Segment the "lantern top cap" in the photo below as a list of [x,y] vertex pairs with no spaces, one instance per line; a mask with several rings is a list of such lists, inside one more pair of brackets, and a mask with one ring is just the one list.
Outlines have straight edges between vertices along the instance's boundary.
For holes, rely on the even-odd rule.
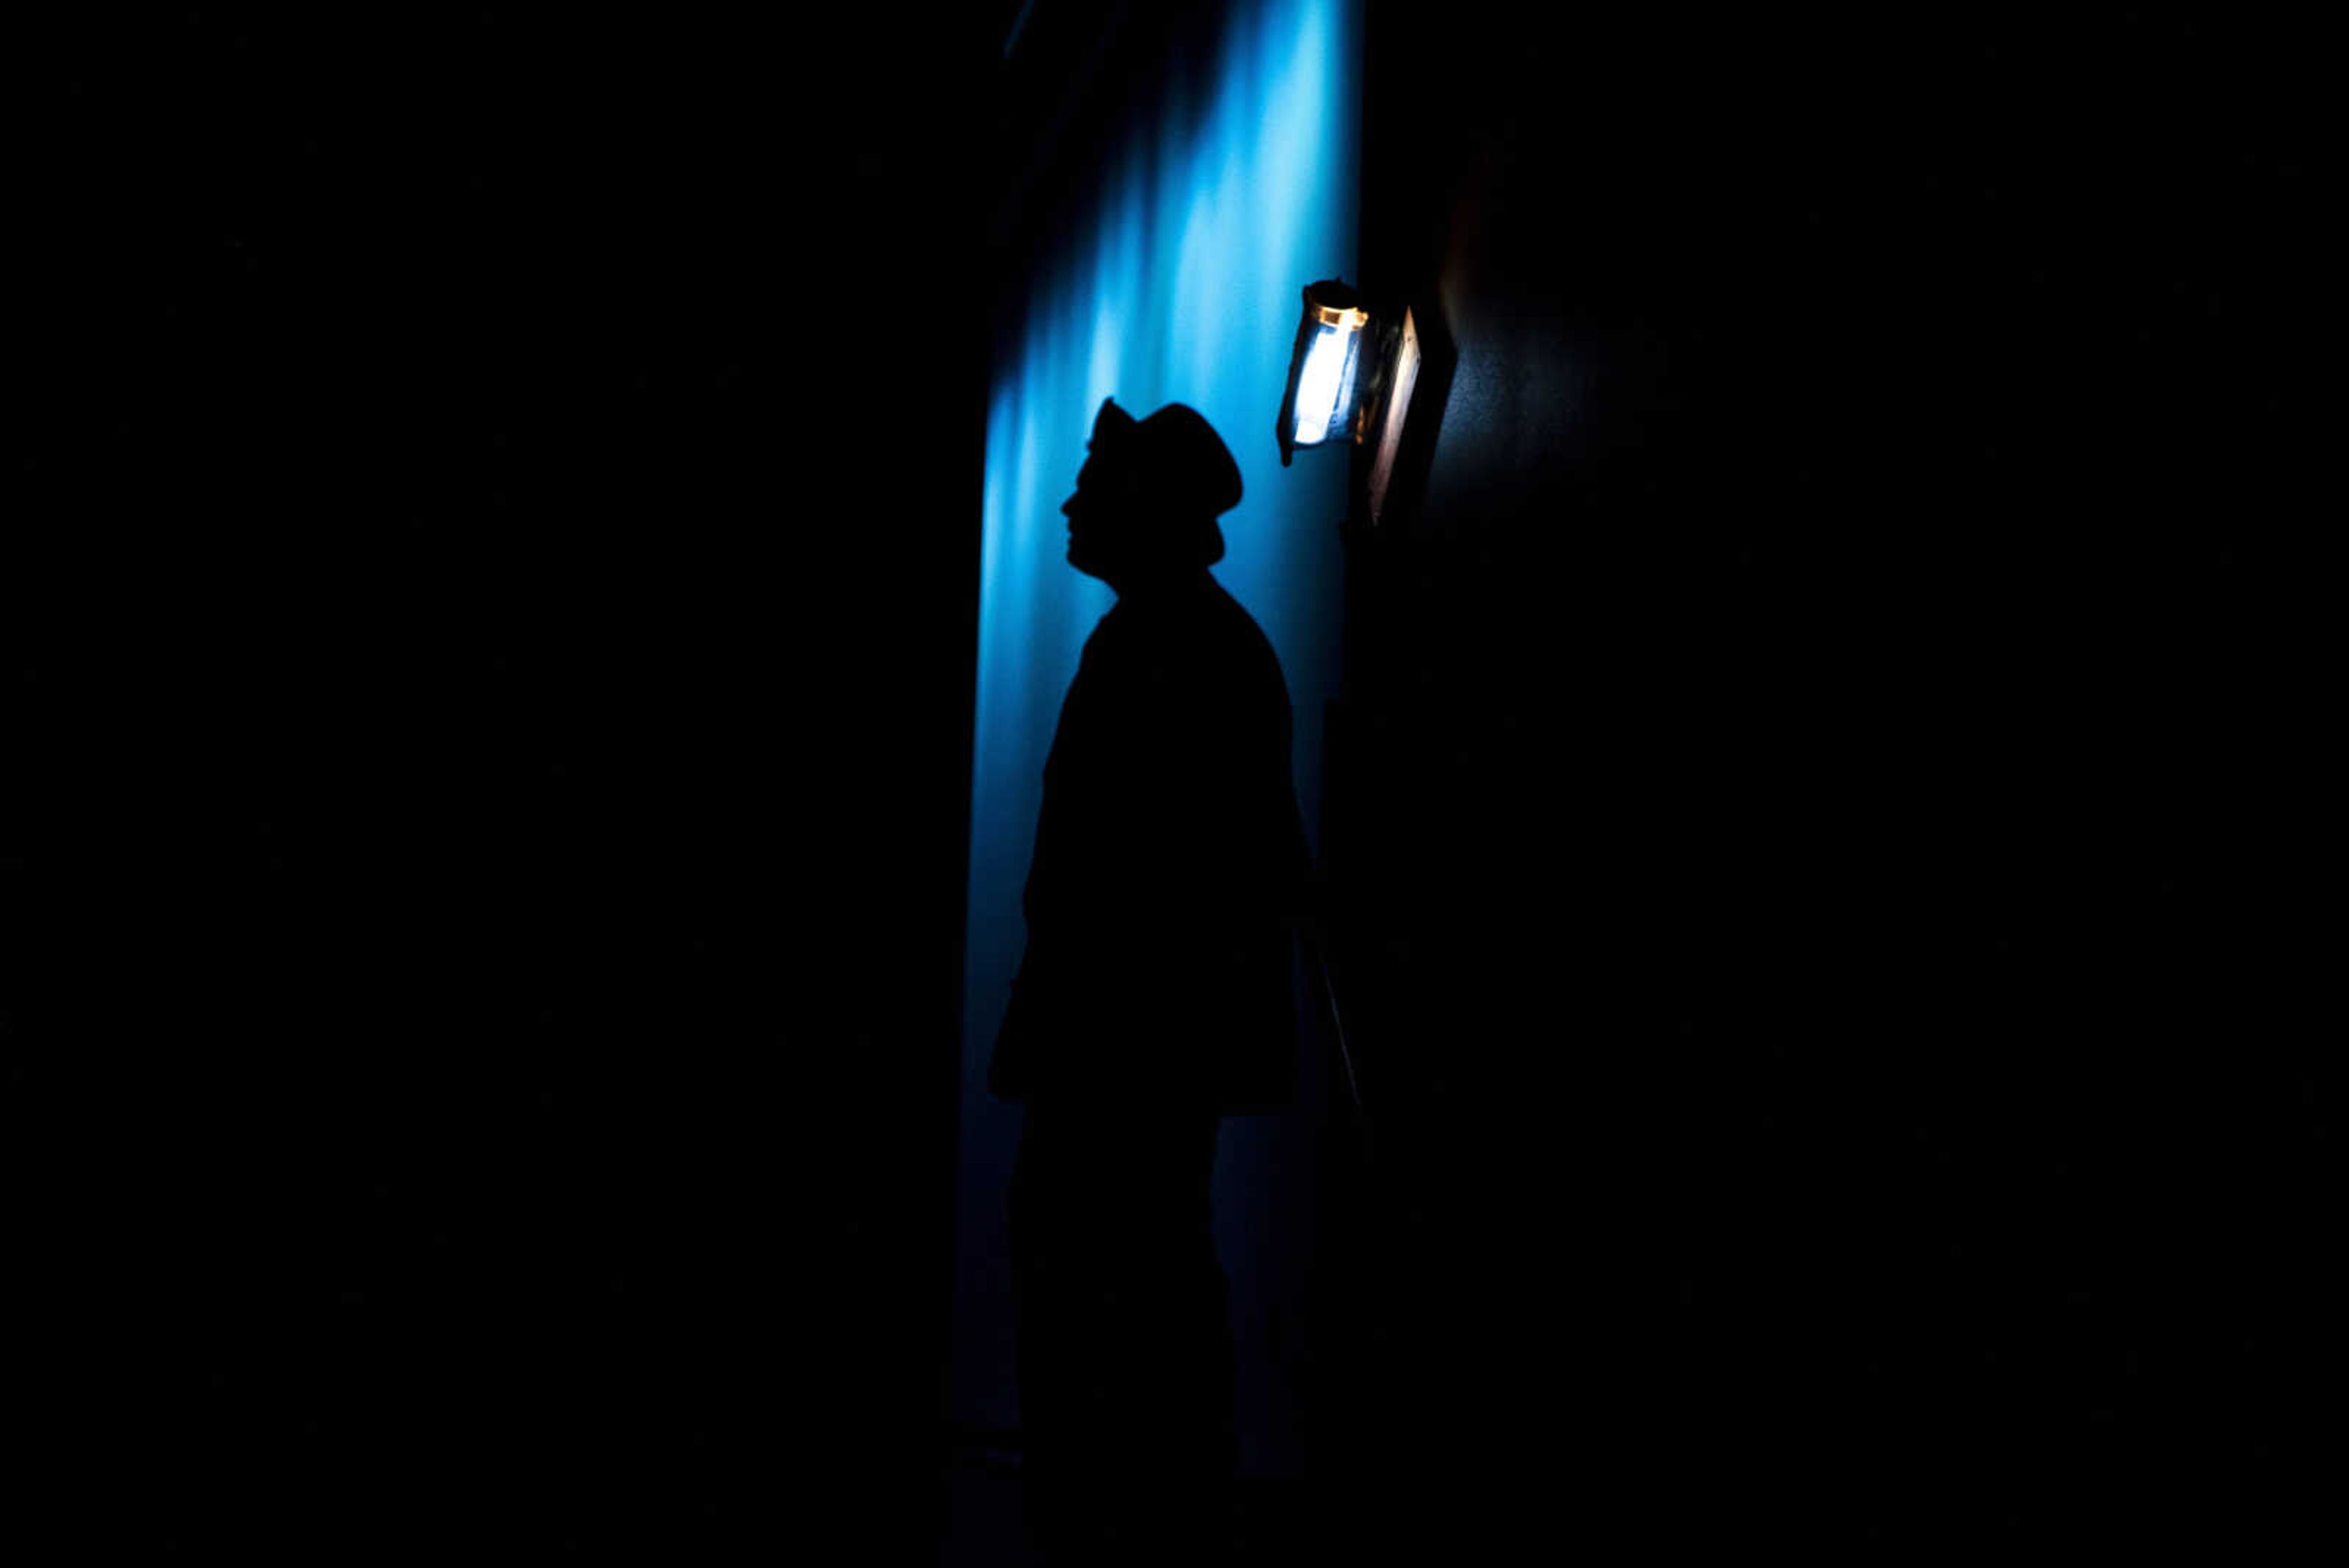
[[1329,279],[1308,285],[1303,291],[1305,307],[1309,317],[1325,325],[1359,327],[1367,324],[1370,318],[1357,291],[1339,279]]

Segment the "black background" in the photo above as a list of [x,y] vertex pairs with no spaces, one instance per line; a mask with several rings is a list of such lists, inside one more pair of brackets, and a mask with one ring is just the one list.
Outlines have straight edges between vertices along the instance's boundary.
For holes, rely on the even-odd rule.
[[13,1352],[29,1394],[11,1415],[70,1530],[147,1556],[167,1546],[321,1563],[462,1552],[684,1561],[848,1540],[861,1557],[927,1531],[947,1256],[984,285],[974,277],[989,36],[874,17],[750,24],[492,11],[268,21],[199,8],[26,39],[11,69],[33,79],[18,242],[36,264],[16,317],[30,505],[15,510],[7,576],[28,796],[16,862],[34,897],[9,1116],[36,1323]]
[[[894,1561],[936,1528],[988,224],[1086,42],[1041,7],[1016,102],[989,95],[1001,27],[913,28],[894,16],[723,26],[495,14],[264,25],[202,9],[22,41],[13,477],[4,580],[12,662],[9,1083],[16,1474],[70,1541],[318,1563],[471,1549],[645,1560],[855,1542],[843,1560]],[[1870,32],[1798,18],[1694,35],[1668,17],[1506,21],[1373,5],[1366,106],[1363,282],[1432,299],[1464,362],[1423,506],[1353,559],[1345,748],[1331,742],[1330,870],[1366,1081],[1392,1163],[1333,1199],[1315,1364],[1321,1527],[1428,1553],[1526,1520],[1542,1539],[2094,1542],[2278,1534],[2312,1482],[2323,1106],[2289,981],[2313,954],[2301,819],[2320,722],[2304,570],[2313,228],[2305,43],[2181,15],[1911,19]],[[1010,217],[1000,257],[1052,221],[1050,176]],[[1147,69],[1147,6],[1111,71]]]

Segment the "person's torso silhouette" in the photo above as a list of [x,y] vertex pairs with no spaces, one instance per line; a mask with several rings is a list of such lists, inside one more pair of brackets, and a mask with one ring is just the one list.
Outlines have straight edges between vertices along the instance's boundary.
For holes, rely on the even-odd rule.
[[[1034,856],[1022,900],[1030,940],[990,1070],[990,1087],[1005,1099],[1082,1098],[1237,1113],[1286,1104],[1294,1072],[1290,919],[1304,879],[1307,852],[1291,780],[1289,701],[1276,654],[1256,622],[1207,571],[1223,543],[1214,514],[1237,500],[1238,474],[1210,428],[1178,404],[1137,425],[1110,402],[1097,422],[1094,451],[1070,501],[1071,564],[1110,580],[1121,597],[1087,641],[1048,759]],[[1133,499],[1163,491],[1185,510],[1154,514]],[[1175,466],[1207,470],[1205,479],[1170,480]],[[1157,449],[1144,446],[1160,421],[1173,427]]]

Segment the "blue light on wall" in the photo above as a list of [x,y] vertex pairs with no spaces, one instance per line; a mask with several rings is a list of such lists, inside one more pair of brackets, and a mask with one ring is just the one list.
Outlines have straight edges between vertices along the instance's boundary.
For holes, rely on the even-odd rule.
[[[1336,689],[1345,464],[1281,465],[1270,422],[1287,390],[1299,281],[1356,272],[1361,27],[1360,0],[1247,0],[1231,6],[1206,76],[1170,74],[1102,155],[1087,202],[1009,306],[1016,323],[991,369],[987,435],[964,1023],[963,1160],[953,1404],[957,1422],[978,1429],[1015,1425],[1010,1290],[1005,1275],[1002,1201],[1020,1118],[985,1092],[986,1062],[1025,940],[1019,907],[1053,725],[1085,638],[1113,601],[1108,588],[1066,566],[1059,504],[1071,488],[1095,410],[1106,396],[1140,416],[1171,400],[1191,404],[1217,428],[1241,465],[1246,498],[1224,521],[1228,550],[1216,575],[1257,618],[1278,651],[1291,691],[1299,799],[1309,833],[1319,827],[1322,705]],[[1288,1468],[1284,1378],[1268,1348],[1266,1320],[1299,1300],[1310,1199],[1288,1173],[1309,1170],[1313,1105],[1292,1115],[1227,1121],[1217,1171],[1218,1243],[1231,1283],[1240,1357],[1244,1468]]]

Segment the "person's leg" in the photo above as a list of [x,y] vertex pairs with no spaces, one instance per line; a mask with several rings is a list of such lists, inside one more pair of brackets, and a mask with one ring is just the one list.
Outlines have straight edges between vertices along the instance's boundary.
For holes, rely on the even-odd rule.
[[1061,1445],[1069,1422],[1068,1359],[1059,1352],[1066,1343],[1067,1288],[1056,1227],[1052,1138],[1050,1126],[1030,1107],[1026,1111],[1009,1193],[1008,1215],[1016,1314],[1016,1378],[1022,1445],[1021,1475],[1024,1512],[1029,1532],[1040,1547],[1052,1540],[1060,1528],[1066,1481]]
[[1119,1183],[1126,1199],[1117,1262],[1112,1419],[1117,1439],[1117,1507],[1137,1562],[1153,1561],[1162,1550],[1193,1561],[1220,1540],[1228,1524],[1228,1490],[1234,1462],[1231,1348],[1225,1279],[1215,1251],[1210,1193],[1217,1124],[1212,1116],[1174,1117],[1156,1115],[1132,1120],[1120,1139]]
[[1104,1330],[1113,1316],[1102,1250],[1098,1242],[1101,1159],[1089,1119],[1080,1108],[1058,1107],[1027,1109],[1011,1184],[1009,1216],[1017,1313],[1016,1347],[1022,1446],[1023,1497],[1030,1534],[1049,1560],[1081,1561],[1099,1551],[1112,1490],[1108,1472],[1114,1452],[1104,1441]]
[[1029,1110],[1011,1189],[1011,1237],[1019,1312],[1019,1390],[1031,1533],[1044,1549],[1108,1552],[1132,1563],[1211,1549],[1226,1527],[1235,1451],[1227,1288],[1215,1251],[1210,1193],[1218,1124],[1214,1116],[1097,1106],[1056,1106],[1050,1115]]

